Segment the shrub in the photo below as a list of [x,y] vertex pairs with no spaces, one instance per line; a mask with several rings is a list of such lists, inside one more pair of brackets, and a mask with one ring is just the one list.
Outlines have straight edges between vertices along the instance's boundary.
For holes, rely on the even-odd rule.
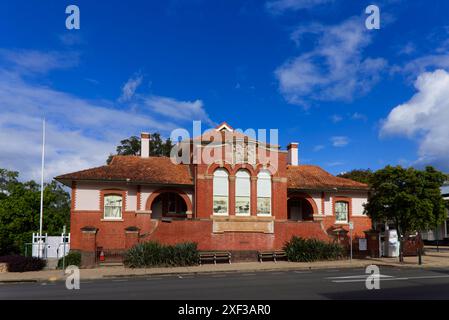
[[174,245],[162,245],[157,242],[150,241],[152,242],[147,242],[138,244],[126,252],[124,258],[124,262],[125,266],[133,268],[144,267],[169,266],[189,266],[198,264],[199,256],[196,243],[182,243]]
[[[80,267],[81,263],[81,252],[71,251],[66,255],[65,260],[65,267],[72,265],[79,267]],[[60,258],[58,261],[58,268],[62,268],[63,264],[63,258]]]
[[341,258],[345,256],[345,251],[343,247],[336,243],[330,243],[322,241],[315,239],[304,239],[299,237],[293,236],[290,241],[286,242],[284,246],[284,250],[286,254],[289,261],[298,262],[309,262],[321,260],[336,260]]
[[8,272],[20,272],[35,271],[39,271],[43,269],[46,265],[45,260],[38,258],[32,257],[28,257],[17,255],[10,255],[6,256],[0,257],[0,262],[7,264]]

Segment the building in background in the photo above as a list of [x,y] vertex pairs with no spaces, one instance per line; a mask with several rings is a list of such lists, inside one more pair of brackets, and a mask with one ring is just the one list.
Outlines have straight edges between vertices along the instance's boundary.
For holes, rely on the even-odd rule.
[[[115,156],[109,165],[62,175],[55,179],[72,188],[71,227],[71,249],[83,252],[86,257],[93,254],[99,246],[104,250],[124,250],[140,242],[152,240],[170,244],[188,241],[197,242],[200,250],[216,250],[245,251],[281,249],[286,241],[294,235],[309,238],[346,241],[350,221],[354,224],[353,239],[365,237],[364,231],[371,228],[371,220],[363,213],[369,190],[367,185],[347,179],[336,177],[317,166],[298,164],[298,143],[291,143],[285,151],[278,146],[260,142],[238,132],[224,122],[199,138],[183,142],[189,144],[190,160],[193,160],[194,144],[201,151],[209,147],[214,158],[212,163],[186,164],[175,164],[169,157],[149,157],[149,134],[143,133],[141,156]],[[276,161],[262,163],[258,151],[262,151]],[[211,143],[211,136],[219,134],[223,141]],[[273,162],[277,162],[277,168],[272,167]]]
[[[447,210],[447,218],[444,223],[443,223],[437,227],[435,229],[423,232],[422,233],[423,240],[430,241],[449,241],[449,210]],[[441,189],[441,191],[442,195],[445,200],[449,201],[449,183],[444,185]]]

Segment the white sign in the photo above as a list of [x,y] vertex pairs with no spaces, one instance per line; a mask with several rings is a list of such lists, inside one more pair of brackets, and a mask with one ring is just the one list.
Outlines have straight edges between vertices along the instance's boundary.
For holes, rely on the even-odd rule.
[[367,249],[367,239],[361,238],[359,240],[359,251],[366,251]]
[[354,229],[354,225],[352,221],[350,221],[349,224],[349,229],[352,230]]

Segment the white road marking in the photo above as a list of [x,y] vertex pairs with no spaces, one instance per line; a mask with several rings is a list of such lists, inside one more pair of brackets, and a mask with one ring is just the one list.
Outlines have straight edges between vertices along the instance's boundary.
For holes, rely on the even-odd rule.
[[129,281],[125,279],[122,279],[118,280],[111,280],[114,282],[125,282]]
[[[325,279],[353,279],[362,278],[366,279],[369,275],[370,274],[366,274],[364,275],[354,275],[350,276],[332,277],[328,277]],[[390,278],[393,276],[385,275],[379,274],[381,275],[375,276],[377,275],[372,275],[372,277],[386,278]]]
[[[429,279],[449,278],[449,275],[429,276],[404,277],[399,277],[387,276],[382,277],[382,275],[380,275],[380,280],[385,281],[401,281],[408,280]],[[345,277],[340,277],[341,280],[337,280],[339,278],[333,278],[336,279],[336,280],[332,280],[332,282],[336,283],[340,283],[361,282],[365,282],[367,278],[367,276],[361,277],[363,276],[353,276],[353,278],[347,277],[343,279]],[[327,278],[330,279],[332,278]]]

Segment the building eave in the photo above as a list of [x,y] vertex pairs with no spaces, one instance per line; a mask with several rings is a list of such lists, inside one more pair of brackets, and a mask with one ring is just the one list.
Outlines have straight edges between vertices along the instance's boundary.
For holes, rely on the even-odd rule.
[[188,184],[163,183],[157,182],[152,182],[132,180],[120,179],[64,179],[54,178],[54,180],[58,181],[66,186],[71,187],[73,182],[78,182],[101,183],[124,183],[128,185],[154,186],[167,187],[187,187],[194,188],[194,183]]

